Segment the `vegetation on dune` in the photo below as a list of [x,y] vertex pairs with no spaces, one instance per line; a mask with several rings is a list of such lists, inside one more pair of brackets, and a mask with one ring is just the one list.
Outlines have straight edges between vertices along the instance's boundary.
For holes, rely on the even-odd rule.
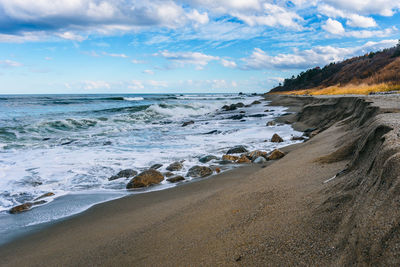
[[371,92],[381,92],[399,90],[400,80],[400,39],[397,46],[379,51],[368,53],[362,56],[352,58],[337,63],[333,62],[322,68],[316,67],[300,73],[297,77],[293,76],[289,79],[285,79],[283,83],[271,90],[271,93],[289,92],[296,94],[367,94]]

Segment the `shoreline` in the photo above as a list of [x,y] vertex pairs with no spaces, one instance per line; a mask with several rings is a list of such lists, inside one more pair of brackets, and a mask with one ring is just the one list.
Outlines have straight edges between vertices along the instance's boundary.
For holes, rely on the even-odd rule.
[[[278,98],[271,99],[292,107],[297,113],[283,116],[279,120],[292,122],[295,128],[312,129],[310,141],[286,147],[289,153],[282,159],[268,162],[267,166],[245,166],[193,183],[184,184],[170,189],[126,197],[97,205],[78,215],[0,247],[0,255],[5,266],[33,266],[42,264],[76,266],[99,265],[163,265],[167,266],[210,265],[227,266],[262,265],[267,263],[271,265],[328,265],[386,263],[398,263],[395,252],[382,246],[381,250],[373,247],[377,238],[392,233],[384,242],[398,242],[397,233],[391,226],[397,224],[385,221],[380,232],[375,232],[372,238],[367,230],[376,227],[372,219],[374,210],[368,211],[372,202],[369,194],[360,182],[349,186],[349,179],[365,179],[368,186],[370,174],[364,176],[365,164],[372,162],[385,173],[386,163],[367,159],[375,153],[364,153],[372,146],[393,147],[392,143],[385,144],[380,141],[370,144],[368,140],[380,140],[384,134],[390,134],[400,120],[397,116],[398,102],[378,97],[368,99],[372,104],[360,98],[298,98],[292,97]],[[349,220],[347,213],[364,219],[359,227],[354,229],[354,220]],[[373,246],[370,255],[355,252]],[[375,191],[383,201],[388,191]],[[378,218],[382,221],[390,218],[386,215]],[[390,126],[386,126],[389,119],[394,120]],[[360,236],[359,242],[351,236]],[[364,218],[361,210],[369,215]],[[394,218],[398,218],[396,210]]]

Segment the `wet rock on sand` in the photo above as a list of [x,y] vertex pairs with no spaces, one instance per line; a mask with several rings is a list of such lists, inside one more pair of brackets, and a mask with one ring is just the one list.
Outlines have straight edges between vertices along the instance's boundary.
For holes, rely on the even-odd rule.
[[266,125],[267,126],[275,126],[276,124],[276,122],[274,121],[268,121]]
[[261,104],[261,102],[257,100],[255,102],[254,100],[251,104],[251,105],[260,104]]
[[158,184],[162,181],[164,180],[164,176],[158,171],[153,169],[149,169],[139,174],[132,179],[130,181],[127,185],[126,188],[128,189],[146,187],[151,185]]
[[236,146],[228,150],[226,154],[230,154],[245,153],[249,151],[244,147],[245,146],[240,145],[238,146]]
[[185,180],[186,179],[182,176],[173,176],[175,177],[168,178],[167,181],[173,183],[174,183]]
[[33,206],[38,205],[44,204],[47,202],[44,200],[39,200],[41,201],[29,202],[25,203],[14,207],[9,210],[9,213],[14,214],[16,214],[30,210]]
[[237,161],[237,163],[243,164],[241,163],[251,163],[251,161],[246,155],[242,155]]
[[212,160],[217,159],[219,158],[213,155],[206,155],[208,156],[204,156],[199,159],[200,162],[202,163],[206,163]]
[[132,177],[136,175],[137,175],[137,171],[136,171],[132,169],[126,169],[121,171],[115,175],[107,179],[110,181],[115,180],[121,178],[127,178]]
[[261,164],[267,162],[267,161],[264,157],[260,156],[258,157],[254,160],[253,159],[253,163],[257,164]]
[[272,137],[271,140],[271,142],[279,143],[284,141],[279,135],[275,133]]
[[254,160],[259,157],[265,157],[267,156],[267,152],[259,151],[260,150],[256,150],[254,151],[253,151],[249,153],[248,154],[247,156],[252,160]]
[[269,160],[274,160],[279,159],[285,156],[285,153],[277,149],[275,149],[275,150],[271,152],[271,153],[268,157]]
[[170,177],[174,176],[174,173],[170,172],[165,172],[162,174],[166,177]]
[[187,174],[187,176],[195,178],[205,177],[210,175],[214,172],[213,171],[211,168],[203,166],[197,166],[197,165],[190,168]]
[[183,168],[183,164],[180,162],[173,162],[175,163],[171,163],[166,169],[166,170],[171,171],[178,171],[182,169]]
[[223,155],[222,158],[223,161],[236,161],[240,158],[237,156],[227,155]]

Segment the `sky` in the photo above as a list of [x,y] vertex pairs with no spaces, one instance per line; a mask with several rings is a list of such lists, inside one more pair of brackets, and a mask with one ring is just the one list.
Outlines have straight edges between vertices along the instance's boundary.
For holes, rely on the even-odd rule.
[[249,92],[265,92],[276,86],[284,79],[306,69],[338,61],[396,45],[400,36],[400,0],[249,0],[16,0],[0,0],[0,94],[125,93],[188,93]]

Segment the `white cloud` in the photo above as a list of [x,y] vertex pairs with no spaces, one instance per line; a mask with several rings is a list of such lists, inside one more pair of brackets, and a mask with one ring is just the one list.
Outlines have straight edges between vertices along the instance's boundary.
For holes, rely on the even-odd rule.
[[135,90],[144,89],[144,86],[142,82],[137,80],[133,80],[129,83],[128,88],[131,89]]
[[171,62],[176,66],[182,67],[186,65],[192,65],[196,66],[196,69],[200,70],[204,68],[211,61],[215,60],[219,60],[219,57],[212,56],[208,55],[198,52],[170,52],[166,50],[155,54],[155,56],[161,56],[167,60]]
[[134,59],[130,61],[134,64],[144,64],[145,62],[146,61]]
[[376,27],[377,25],[374,19],[370,17],[366,17],[355,14],[351,14],[349,17],[349,19],[346,24],[349,26],[353,27],[368,28],[372,27]]
[[237,66],[236,62],[224,59],[221,59],[221,63],[224,67],[235,68]]
[[122,54],[112,53],[102,52],[103,55],[113,57],[126,58],[130,57],[125,54],[121,53]]
[[18,62],[6,59],[7,60],[0,60],[0,65],[2,65],[4,67],[19,67],[23,66],[23,64]]
[[103,81],[84,81],[84,86],[82,87],[86,90],[104,89],[110,89],[111,87],[110,83]]
[[334,34],[339,35],[344,34],[345,30],[340,22],[336,20],[329,18],[323,26],[322,24],[322,28],[326,31],[332,34]]
[[155,74],[154,71],[150,70],[144,70],[143,73],[151,75],[154,75]]
[[391,16],[394,14],[395,10],[400,8],[400,2],[397,0],[324,0],[320,2],[326,3],[337,9],[342,10],[346,12],[355,13],[366,15],[373,14],[378,14],[384,16]]
[[64,39],[69,40],[81,42],[88,38],[77,34],[70,31],[66,31],[68,32],[57,33],[56,35]]
[[345,48],[329,46],[317,46],[307,50],[294,50],[294,52],[290,54],[279,54],[275,56],[270,56],[264,51],[256,47],[250,57],[242,59],[244,63],[243,69],[271,69],[275,68],[292,69],[304,69],[317,66],[322,66],[332,62],[336,62],[352,56],[361,55],[371,51],[374,51],[394,46],[397,42],[397,40],[385,40],[378,42],[368,42],[361,46],[349,47]]

